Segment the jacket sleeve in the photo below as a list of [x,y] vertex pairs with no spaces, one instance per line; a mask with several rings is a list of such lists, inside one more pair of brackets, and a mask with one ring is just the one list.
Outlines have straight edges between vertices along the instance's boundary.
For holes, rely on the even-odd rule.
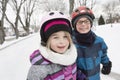
[[109,58],[107,54],[108,47],[107,46],[105,42],[104,41],[103,39],[102,44],[102,53],[103,53],[101,57],[101,62],[103,65],[109,62]]
[[27,80],[44,80],[44,79],[47,75],[47,70],[46,72],[45,66],[42,66],[38,65],[40,66],[36,65],[32,65],[29,70],[27,77]]

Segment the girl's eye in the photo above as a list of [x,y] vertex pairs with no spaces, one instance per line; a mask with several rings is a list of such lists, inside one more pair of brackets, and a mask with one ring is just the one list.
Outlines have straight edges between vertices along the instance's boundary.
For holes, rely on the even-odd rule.
[[54,36],[53,39],[58,39],[58,37],[56,36]]
[[64,36],[64,38],[67,38],[67,36]]

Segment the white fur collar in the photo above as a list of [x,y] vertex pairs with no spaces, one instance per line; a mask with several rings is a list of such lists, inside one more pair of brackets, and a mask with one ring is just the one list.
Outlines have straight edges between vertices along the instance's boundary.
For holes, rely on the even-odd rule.
[[70,65],[74,63],[75,63],[77,56],[77,51],[75,47],[75,45],[73,45],[69,48],[71,49],[69,49],[63,54],[56,53],[50,50],[45,47],[44,48],[41,44],[39,49],[42,56],[48,60],[56,64],[65,65]]

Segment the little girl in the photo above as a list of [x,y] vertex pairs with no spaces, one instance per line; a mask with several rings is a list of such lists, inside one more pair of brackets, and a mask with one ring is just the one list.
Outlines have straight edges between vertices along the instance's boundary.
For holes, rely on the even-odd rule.
[[69,20],[62,12],[54,11],[52,12],[50,12],[43,17],[41,23],[41,27],[40,31],[41,41],[40,48],[37,50],[36,50],[31,54],[30,59],[32,65],[28,73],[27,80],[76,80],[76,63],[75,63],[77,56],[77,52],[75,47],[71,39],[71,35],[72,31],[71,25]]

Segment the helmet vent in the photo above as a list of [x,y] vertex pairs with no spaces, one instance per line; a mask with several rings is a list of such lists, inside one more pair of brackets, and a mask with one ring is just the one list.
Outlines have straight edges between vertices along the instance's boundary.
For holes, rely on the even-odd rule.
[[49,15],[54,15],[54,12],[50,12],[52,13],[49,13]]
[[61,12],[58,12],[63,15],[65,15]]

